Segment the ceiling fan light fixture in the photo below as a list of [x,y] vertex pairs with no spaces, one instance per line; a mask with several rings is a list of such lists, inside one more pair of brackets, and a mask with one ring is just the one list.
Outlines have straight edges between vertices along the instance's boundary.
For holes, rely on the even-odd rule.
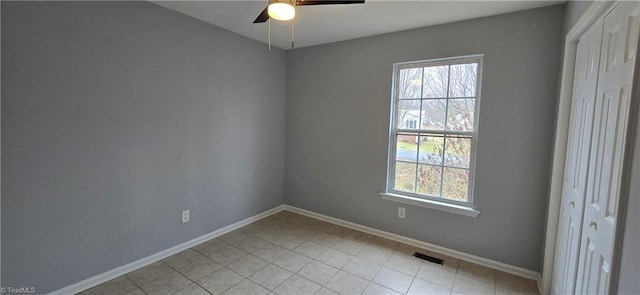
[[268,6],[268,13],[269,17],[276,20],[285,21],[293,19],[295,16],[295,10],[294,6],[289,3],[277,2],[279,3],[273,3]]

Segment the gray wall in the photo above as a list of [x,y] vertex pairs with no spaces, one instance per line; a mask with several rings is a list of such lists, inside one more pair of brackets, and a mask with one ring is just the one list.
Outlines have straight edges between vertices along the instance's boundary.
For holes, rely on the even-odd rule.
[[564,34],[566,35],[573,26],[584,13],[592,3],[594,1],[584,0],[568,0],[566,6],[565,18],[564,25]]
[[[287,52],[287,106],[285,202],[291,205],[532,270],[539,271],[542,248],[540,242],[543,238],[554,125],[557,79],[562,39],[564,5],[539,9],[299,49]],[[474,206],[482,215],[473,218],[385,201],[377,195],[385,189],[392,68],[393,63],[479,53],[485,54],[481,103]],[[397,206],[407,207],[406,219],[396,219]]]
[[[146,2],[65,2],[47,3],[2,1],[2,277],[4,286],[35,286],[39,293],[49,292],[144,257],[215,230],[283,203],[285,104],[285,54],[280,49],[267,53],[265,45]],[[180,211],[191,209],[191,223],[180,224]]]

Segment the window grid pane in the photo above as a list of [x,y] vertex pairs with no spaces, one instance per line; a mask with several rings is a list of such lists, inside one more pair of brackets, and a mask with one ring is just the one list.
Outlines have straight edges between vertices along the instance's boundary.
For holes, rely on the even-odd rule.
[[447,89],[449,81],[448,79],[449,65],[445,65],[443,66],[438,66],[424,67],[423,70],[424,73],[423,78],[423,88],[422,98],[446,98],[448,93]]
[[396,160],[399,161],[411,162],[413,163],[417,162],[418,148],[418,134],[410,133],[403,133],[405,132],[396,134]]
[[463,201],[466,201],[468,197],[469,175],[469,169],[443,168],[443,172],[442,175],[445,180],[442,184],[442,196],[445,198]]
[[444,153],[444,166],[460,168],[469,168],[470,164],[472,137],[470,136],[447,136],[446,143],[447,141],[447,147]]
[[422,97],[422,82],[420,78],[422,75],[422,68],[408,68],[400,70],[398,85],[398,99],[418,99]]
[[394,189],[401,191],[411,192],[415,192],[415,177],[416,163],[409,163],[397,161],[395,164],[395,176]]
[[440,180],[442,172],[442,167],[433,165],[424,165],[420,164],[418,170],[417,170],[419,175],[418,180],[417,189],[417,193],[425,195],[434,196],[441,196],[441,184]]
[[445,136],[437,134],[421,134],[419,144],[420,148],[420,152],[418,155],[418,161],[419,163],[435,165],[442,165],[444,154],[444,142]]
[[420,111],[422,103],[421,100],[399,100],[398,102],[396,116],[397,120],[396,123],[399,129],[418,129],[420,122]]
[[424,100],[422,101],[421,114],[420,116],[422,121],[420,128],[422,130],[428,129],[433,130],[445,130],[446,114],[446,98],[444,99],[438,99]]

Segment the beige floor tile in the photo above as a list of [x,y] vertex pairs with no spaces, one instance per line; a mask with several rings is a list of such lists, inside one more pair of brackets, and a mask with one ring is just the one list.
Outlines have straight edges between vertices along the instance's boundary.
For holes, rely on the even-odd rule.
[[321,221],[317,222],[316,222],[308,224],[308,228],[313,231],[318,232],[324,232],[327,228],[331,226],[331,224],[327,222]]
[[194,283],[193,283],[173,294],[174,295],[211,295],[208,292],[198,285]]
[[301,269],[297,274],[312,281],[322,285],[326,284],[338,271],[338,269],[318,261],[314,260]]
[[274,289],[283,282],[294,274],[280,267],[271,264],[258,271],[248,278],[258,284],[270,290]]
[[283,234],[279,239],[273,242],[275,244],[281,246],[290,250],[294,249],[306,241],[295,236],[288,234]]
[[389,251],[373,246],[367,245],[356,254],[356,256],[370,261],[381,265],[385,263],[389,258],[393,252]]
[[331,247],[336,244],[336,243],[342,239],[342,238],[343,237],[332,234],[330,234],[323,232],[318,234],[312,238],[312,241],[318,244],[325,245],[323,246]]
[[399,242],[376,236],[370,241],[369,245],[372,246],[377,247],[384,250],[391,251],[393,251],[392,252],[396,250],[400,244]]
[[270,291],[259,285],[249,280],[245,279],[231,288],[222,294],[229,295],[264,295],[269,293]]
[[360,294],[364,290],[368,283],[368,281],[351,274],[344,271],[339,271],[334,277],[330,279],[328,283],[325,286],[330,289],[335,291],[341,294]]
[[361,294],[362,295],[399,295],[402,293],[399,293],[390,289],[381,286],[374,283],[369,283],[367,287],[365,289]]
[[463,294],[495,294],[495,284],[486,281],[481,279],[473,278],[468,277],[463,275],[457,274],[454,283],[453,287],[453,291]]
[[233,244],[234,244],[242,240],[252,236],[252,234],[250,231],[246,230],[243,228],[236,230],[223,235],[218,238],[219,239],[228,243]]
[[321,287],[315,294],[316,295],[342,295],[338,293],[325,287]]
[[401,293],[406,293],[410,286],[413,279],[413,277],[406,274],[389,268],[383,267],[376,275],[372,281],[380,285]]
[[353,259],[342,268],[343,270],[360,277],[370,281],[374,278],[377,273],[381,268],[381,266],[372,262],[363,259],[358,257],[354,257]]
[[243,231],[254,236],[261,231],[262,231],[262,227],[258,222],[254,222],[241,228]]
[[180,272],[188,278],[194,281],[196,281],[222,268],[223,266],[207,258],[208,259],[201,260],[196,262],[182,267],[177,270]]
[[217,239],[213,239],[206,242],[200,244],[196,246],[192,247],[192,249],[206,256],[209,256],[214,253],[220,249],[227,247],[229,244],[221,240]]
[[172,271],[172,272],[166,275],[156,279],[147,284],[141,286],[141,288],[146,294],[151,295],[166,295],[171,294],[193,283],[188,279],[176,271]]
[[124,276],[121,276],[114,279],[82,292],[81,295],[96,295],[127,294],[139,288],[131,281],[131,280]]
[[424,254],[428,254],[429,251],[413,246],[401,243],[400,243],[396,251],[397,252],[407,255],[411,255],[411,256],[416,252],[422,253]]
[[173,268],[177,269],[200,260],[207,259],[206,257],[195,251],[191,249],[188,249],[171,256],[164,259],[163,261]]
[[269,262],[273,262],[284,255],[290,252],[289,250],[280,246],[270,243],[253,252],[254,255],[259,257]]
[[254,236],[252,236],[237,242],[233,245],[241,249],[250,253],[251,253],[261,248],[270,244],[270,243],[264,240]]
[[294,229],[287,232],[297,237],[307,241],[311,240],[317,235],[322,232],[321,230],[317,230],[309,228],[297,228],[299,229]]
[[293,275],[288,279],[277,287],[274,292],[280,295],[302,295],[313,294],[321,288],[321,286],[313,282],[296,275]]
[[345,238],[340,240],[334,245],[331,247],[333,248],[349,254],[354,255],[360,251],[365,245],[366,247],[366,242],[353,240]]
[[159,261],[127,274],[126,276],[138,286],[144,285],[150,282],[155,279],[170,273],[174,270],[162,261]]
[[354,230],[350,232],[343,238],[347,239],[362,242],[366,244],[370,242],[375,236],[370,234],[359,231]]
[[312,259],[293,252],[289,252],[284,255],[273,262],[273,264],[277,265],[294,273],[298,271],[303,267],[309,263]]
[[349,262],[354,256],[345,253],[337,250],[329,249],[316,259],[327,264],[333,266],[337,268],[341,268]]
[[502,272],[496,271],[496,292],[499,294],[539,294],[538,286],[536,281],[506,273]]
[[248,277],[252,275],[256,272],[265,267],[270,263],[252,254],[249,254],[245,256],[228,265],[229,268],[238,273],[246,277]]
[[208,256],[215,261],[223,265],[228,265],[242,257],[246,256],[249,253],[232,245],[220,249],[213,253],[210,253]]
[[278,230],[274,227],[267,229],[256,234],[256,236],[260,238],[269,242],[273,243],[278,240],[286,234],[284,233],[280,230]]
[[314,259],[321,255],[323,253],[328,249],[328,247],[308,241],[306,241],[294,249],[292,250],[295,252],[311,258]]
[[428,263],[423,263],[421,267],[416,276],[417,278],[451,289],[453,285],[455,278],[456,274],[447,270],[442,266],[434,263],[430,263],[426,262]]
[[243,280],[243,277],[227,268],[223,268],[213,273],[208,275],[201,279],[196,282],[209,292],[214,295],[221,294]]
[[348,228],[338,225],[332,224],[324,230],[324,232],[330,234],[338,236],[343,237],[350,233],[352,230]]
[[492,269],[485,267],[472,263],[464,261],[460,261],[457,274],[459,275],[463,275],[467,277],[485,281],[491,284],[495,284],[496,271]]
[[407,294],[408,295],[420,295],[424,294],[437,295],[447,295],[451,294],[451,288],[446,288],[426,281],[416,278],[415,278]]
[[422,262],[411,256],[407,256],[407,255],[395,252],[386,262],[385,266],[402,272],[410,275],[414,277],[422,265]]

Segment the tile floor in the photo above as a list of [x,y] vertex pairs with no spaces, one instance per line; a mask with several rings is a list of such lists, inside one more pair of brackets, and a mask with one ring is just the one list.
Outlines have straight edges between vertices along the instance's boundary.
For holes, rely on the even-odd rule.
[[[80,294],[189,294],[193,295],[220,294],[409,294],[538,294],[536,281],[526,279],[386,239],[286,211],[282,211],[215,239],[209,241],[85,291]],[[412,257],[416,250],[445,260],[443,266]]]

